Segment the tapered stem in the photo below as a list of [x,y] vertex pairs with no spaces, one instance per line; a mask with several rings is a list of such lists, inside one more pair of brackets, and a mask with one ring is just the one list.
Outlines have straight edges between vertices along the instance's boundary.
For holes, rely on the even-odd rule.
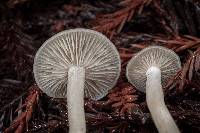
[[75,67],[71,67],[68,72],[68,78],[67,95],[68,115],[69,125],[69,133],[85,133],[86,131],[86,126],[84,108],[84,91],[85,73],[85,69],[81,67],[79,67],[73,66]]
[[161,83],[161,72],[159,68],[155,67],[150,67],[146,73],[147,78],[146,87],[146,96],[147,104],[154,122],[159,132],[160,133],[180,133],[180,132],[175,123],[166,106],[164,100],[164,96]]

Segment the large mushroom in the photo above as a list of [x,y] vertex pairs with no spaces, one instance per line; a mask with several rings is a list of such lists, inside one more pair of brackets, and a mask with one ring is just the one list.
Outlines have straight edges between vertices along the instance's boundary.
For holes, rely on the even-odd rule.
[[35,80],[38,86],[48,95],[55,98],[67,98],[68,111],[69,127],[69,133],[82,133],[86,132],[85,116],[84,109],[84,97],[93,99],[94,100],[98,100],[104,97],[108,92],[116,83],[118,79],[120,72],[120,58],[118,53],[115,47],[110,40],[100,33],[92,30],[78,28],[78,29],[67,30],[57,34],[49,39],[41,46],[36,55],[34,61],[34,72]]
[[181,65],[179,57],[171,50],[160,46],[151,46],[144,49],[133,57],[127,66],[127,72],[126,74],[129,81],[131,83],[139,90],[143,92],[147,91],[146,92],[146,98],[147,104],[155,124],[159,132],[160,133],[178,133],[180,132],[176,125],[165,104],[164,100],[164,96],[162,88],[162,84],[164,86],[166,85],[168,80],[173,76],[181,69]]

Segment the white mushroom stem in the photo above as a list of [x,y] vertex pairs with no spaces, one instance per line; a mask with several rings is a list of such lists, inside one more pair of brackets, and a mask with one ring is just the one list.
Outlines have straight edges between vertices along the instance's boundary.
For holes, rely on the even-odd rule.
[[85,69],[81,67],[78,67],[74,66],[70,68],[68,72],[68,78],[67,95],[68,115],[69,125],[69,133],[85,133],[86,131],[85,115],[84,110],[84,91],[85,73]]
[[157,67],[151,67],[147,70],[146,74],[147,78],[146,87],[146,96],[147,104],[154,122],[159,132],[160,133],[180,133],[180,132],[176,125],[165,104],[164,100],[164,96],[161,83],[161,72],[159,68]]

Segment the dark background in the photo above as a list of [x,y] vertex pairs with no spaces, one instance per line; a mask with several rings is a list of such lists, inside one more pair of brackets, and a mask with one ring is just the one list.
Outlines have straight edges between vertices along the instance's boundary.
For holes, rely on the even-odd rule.
[[138,91],[132,86],[128,82],[125,76],[125,68],[127,63],[134,54],[145,47],[152,45],[160,45],[172,49],[180,56],[183,69],[174,77],[169,81],[169,85],[165,87],[165,99],[167,106],[181,131],[186,133],[191,132],[195,133],[200,132],[200,32],[200,2],[196,0],[101,0],[20,0],[1,0],[0,3],[0,131],[13,132],[67,132],[67,109],[65,100],[61,99],[54,99],[43,94],[35,84],[32,71],[33,61],[35,53],[45,40],[57,33],[63,30],[80,27],[94,29],[107,35],[116,46],[120,53],[122,64],[122,72],[117,85],[105,98],[99,101],[93,101],[89,99],[85,99],[85,106],[88,132],[95,132],[99,133],[106,132],[126,133],[130,132],[143,133],[150,133],[157,132],[150,115],[145,102],[145,94]]

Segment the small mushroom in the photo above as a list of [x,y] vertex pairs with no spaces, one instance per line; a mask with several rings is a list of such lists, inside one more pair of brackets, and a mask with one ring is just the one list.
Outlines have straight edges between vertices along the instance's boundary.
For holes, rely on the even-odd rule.
[[92,30],[78,28],[78,29],[67,30],[59,33],[49,39],[41,46],[36,55],[34,61],[34,76],[37,84],[46,94],[55,98],[67,98],[68,111],[69,127],[69,133],[82,133],[86,132],[85,116],[84,109],[84,97],[93,99],[94,100],[98,100],[104,97],[108,92],[116,83],[118,79],[120,72],[120,58],[118,53],[115,47],[109,39],[108,39],[102,34]]
[[165,104],[164,100],[164,96],[162,88],[162,85],[165,86],[170,77],[174,76],[181,68],[181,65],[179,57],[171,50],[160,46],[151,46],[149,47],[144,49],[132,58],[130,62],[129,62],[127,66],[127,70],[126,74],[129,81],[132,84],[139,90],[143,92],[147,91],[146,92],[146,101],[154,122],[159,132],[160,133],[178,133],[180,132],[176,125]]

